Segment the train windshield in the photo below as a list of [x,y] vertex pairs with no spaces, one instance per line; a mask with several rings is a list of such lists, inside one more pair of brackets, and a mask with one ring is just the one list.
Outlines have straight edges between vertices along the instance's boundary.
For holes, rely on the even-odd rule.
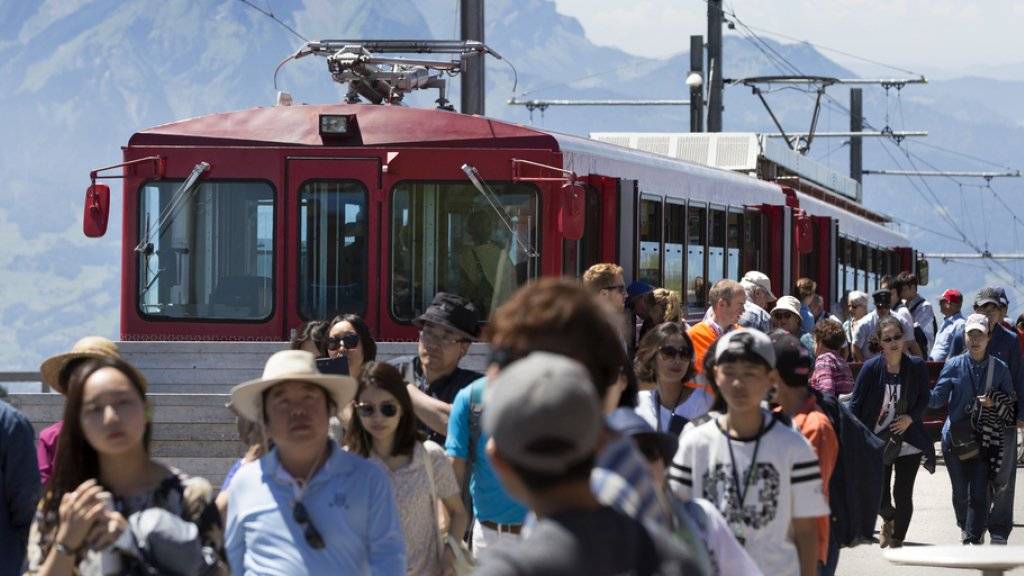
[[[405,182],[397,184],[392,191],[391,234],[391,312],[397,321],[409,322],[419,315],[440,290],[465,296],[475,304],[482,320],[520,286],[538,274],[537,259],[530,257],[503,223],[487,200],[468,181],[451,182]],[[538,247],[539,213],[539,193],[534,185],[490,182],[490,185],[519,235],[532,246]]]
[[161,181],[144,184],[140,190],[139,234],[141,242],[138,252],[138,306],[143,315],[172,318],[231,320],[264,320],[272,313],[273,291],[274,192],[270,185],[260,182],[205,182],[190,194],[174,197],[181,182]]

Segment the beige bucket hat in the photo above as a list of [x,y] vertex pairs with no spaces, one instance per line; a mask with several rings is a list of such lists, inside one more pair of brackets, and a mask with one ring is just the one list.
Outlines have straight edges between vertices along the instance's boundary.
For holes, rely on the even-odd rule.
[[[70,362],[81,359],[110,358],[123,359],[116,344],[109,339],[99,336],[86,336],[77,341],[69,352],[53,356],[45,360],[40,367],[41,381],[52,389],[62,394],[66,394],[64,383],[60,382],[61,373]],[[143,391],[148,387],[145,377],[135,367],[131,367],[136,380],[142,385]]]
[[240,415],[254,422],[262,422],[262,396],[264,391],[281,382],[290,381],[306,382],[320,386],[330,395],[340,411],[355,399],[357,388],[356,380],[348,376],[321,374],[317,368],[314,354],[299,350],[284,350],[273,354],[267,361],[261,378],[245,382],[236,386],[231,389],[231,404]]

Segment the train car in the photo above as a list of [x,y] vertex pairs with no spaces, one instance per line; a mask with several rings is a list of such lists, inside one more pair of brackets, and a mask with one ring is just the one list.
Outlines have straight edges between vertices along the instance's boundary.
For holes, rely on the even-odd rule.
[[[794,186],[589,139],[448,111],[364,104],[331,104],[258,108],[193,118],[134,133],[124,148],[119,177],[123,177],[123,233],[120,326],[122,340],[285,340],[298,324],[344,312],[362,314],[380,341],[410,341],[417,337],[412,321],[441,289],[467,295],[486,315],[519,286],[538,276],[578,275],[593,263],[608,261],[622,264],[628,281],[636,279],[681,291],[690,314],[703,314],[708,288],[720,278],[739,278],[745,270],[762,269],[774,279],[777,293],[789,293],[798,276],[814,277],[830,302],[837,302],[847,289],[874,289],[880,276],[916,266],[916,254],[905,237],[884,225],[884,218],[848,201]],[[109,209],[109,188],[95,182],[110,170],[97,170],[86,196],[85,230],[91,237],[104,233]]]

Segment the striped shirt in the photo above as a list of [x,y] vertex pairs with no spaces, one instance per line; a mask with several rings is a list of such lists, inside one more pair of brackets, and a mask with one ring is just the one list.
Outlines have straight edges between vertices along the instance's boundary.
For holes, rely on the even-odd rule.
[[791,519],[821,517],[830,513],[824,496],[819,463],[807,440],[798,432],[764,412],[763,417],[766,424],[757,436],[749,439],[733,439],[727,436],[716,419],[684,432],[669,474],[670,486],[680,498],[702,497],[712,502],[722,513],[739,541],[764,573],[783,576],[799,575],[799,560],[796,548],[790,536]]

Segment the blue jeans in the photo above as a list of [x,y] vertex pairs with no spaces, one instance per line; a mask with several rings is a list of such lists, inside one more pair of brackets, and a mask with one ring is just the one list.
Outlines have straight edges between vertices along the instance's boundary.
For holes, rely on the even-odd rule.
[[951,481],[953,506],[958,526],[961,530],[963,540],[978,543],[982,543],[986,527],[989,507],[988,496],[989,483],[988,478],[988,463],[982,455],[963,462],[951,452],[948,440],[944,438],[942,444],[942,452]]
[[1016,428],[1006,428],[1004,436],[1003,464],[999,477],[990,482],[988,494],[991,500],[991,511],[989,517],[989,530],[991,539],[1005,543],[1013,527],[1013,509],[1016,472],[1016,457],[1017,447]]

